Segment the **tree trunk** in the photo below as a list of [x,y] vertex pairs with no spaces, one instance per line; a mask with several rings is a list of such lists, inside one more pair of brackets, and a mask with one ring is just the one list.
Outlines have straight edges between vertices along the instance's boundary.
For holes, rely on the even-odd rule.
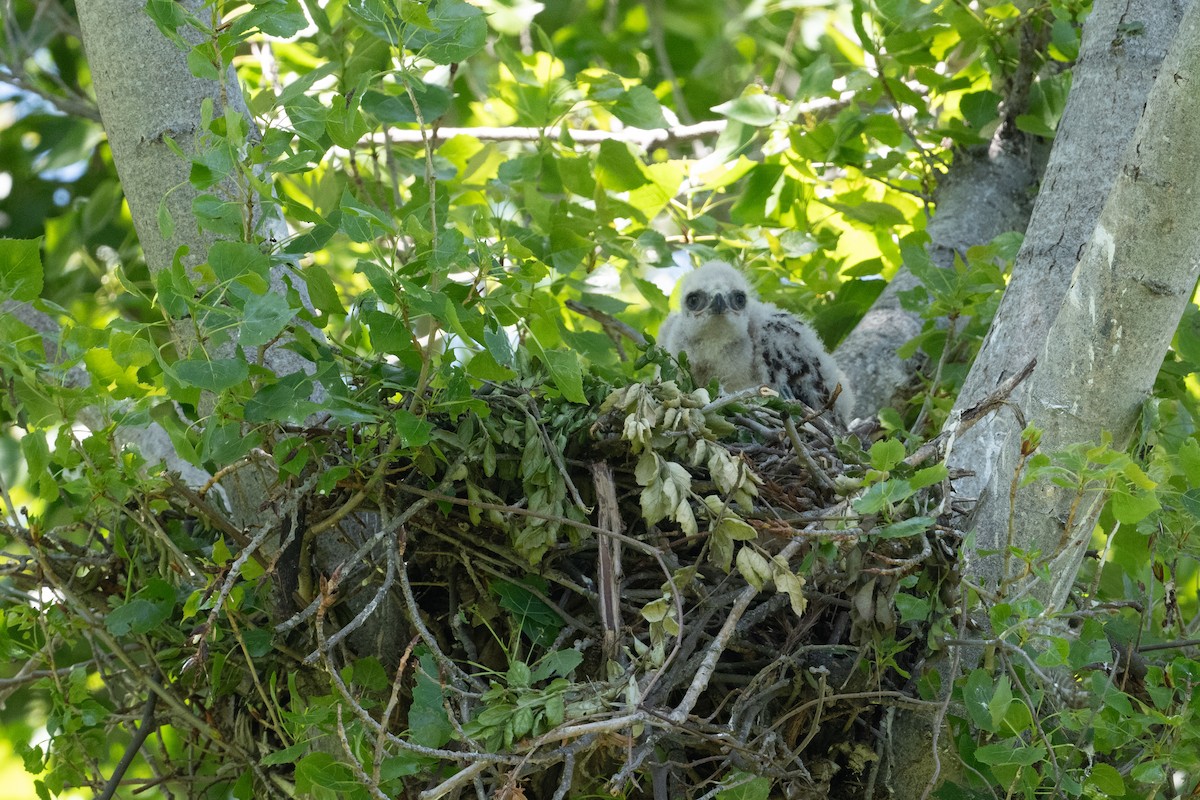
[[[170,267],[177,248],[185,245],[190,251],[184,262],[191,267],[204,261],[209,247],[218,237],[200,231],[192,211],[197,192],[188,181],[190,162],[174,154],[163,139],[170,136],[189,158],[197,152],[197,140],[203,134],[201,114],[202,101],[210,100],[219,115],[226,104],[250,120],[240,87],[231,68],[223,83],[194,77],[187,66],[186,54],[160,32],[146,12],[144,0],[78,0],[77,8],[79,23],[102,120],[137,233],[152,273]],[[164,239],[158,228],[159,203],[164,200],[175,225],[173,235]],[[202,2],[190,1],[182,4],[189,14],[207,15]],[[180,32],[191,42],[199,41],[199,34],[185,27]],[[235,188],[224,185],[217,190],[232,194]]]
[[[957,400],[956,409],[971,408],[1040,353],[1067,288],[1073,270],[1115,180],[1122,157],[1140,118],[1154,79],[1179,26],[1187,0],[1134,0],[1120,3],[1098,2],[1084,26],[1083,40],[1065,113],[1058,127],[1050,159],[1009,287],[980,353]],[[975,471],[977,477],[958,480],[956,487],[965,496],[976,497],[989,480],[1009,424],[1003,412],[976,425],[959,440],[954,453],[955,465]]]
[[[216,118],[231,110],[245,119],[252,142],[259,134],[232,67],[226,68],[223,81],[201,79],[191,75],[186,53],[164,35],[147,14],[144,0],[77,0],[77,14],[102,120],[143,252],[152,275],[170,267],[179,248],[188,248],[182,263],[189,268],[205,262],[210,247],[220,237],[199,227],[192,205],[201,194],[189,181],[191,162],[204,148],[203,104],[209,100]],[[273,205],[263,206],[249,182],[226,179],[208,191],[248,209],[249,220],[242,235],[246,241],[286,240],[288,228]],[[221,483],[236,522],[248,525],[261,521],[264,483],[272,479],[260,469],[242,469]],[[292,340],[285,335],[271,344],[263,355],[263,362],[278,376],[313,370],[313,364],[285,346]],[[195,347],[195,334],[190,322],[171,326],[181,357]],[[120,438],[143,448],[163,436],[153,425],[149,430],[118,431]],[[276,263],[271,270],[271,292],[286,292],[283,277],[290,267]],[[212,12],[199,0],[181,0],[183,10],[204,20]],[[160,229],[159,213],[163,201],[174,227],[167,238]],[[303,280],[289,281],[312,312]],[[178,32],[189,42],[199,41],[200,33],[185,25]],[[165,141],[169,136],[186,155],[178,157]],[[235,345],[225,343],[220,349],[228,351]],[[319,340],[321,331],[310,330]]]
[[[1132,0],[1126,3],[1098,3],[1087,21],[1072,89],[1023,245],[998,315],[956,405],[959,410],[971,407],[1036,356],[1041,360],[1031,379],[1016,392],[1020,410],[1046,429],[1042,449],[1098,438],[1101,429],[1129,431],[1138,404],[1150,388],[1194,280],[1185,255],[1197,247],[1187,240],[1194,229],[1175,227],[1174,279],[1151,291],[1135,277],[1144,274],[1128,259],[1138,252],[1132,242],[1114,245],[1120,237],[1157,238],[1159,221],[1133,206],[1135,193],[1166,192],[1166,187],[1140,186],[1128,172],[1152,153],[1128,148],[1145,108],[1147,117],[1138,137],[1147,136],[1151,125],[1186,124],[1187,112],[1161,107],[1196,89],[1171,81],[1174,98],[1163,98],[1164,90],[1147,106],[1153,79],[1169,47],[1190,46],[1197,34],[1179,26],[1186,2],[1162,3],[1157,0]],[[1022,426],[1011,411],[1002,410],[964,435],[951,454],[951,467],[978,472],[977,486],[990,484],[968,529],[976,531],[976,548],[997,549],[1007,542],[1009,482],[1015,468]],[[924,800],[936,782],[954,775],[957,758],[947,729],[935,736],[936,718],[901,710],[892,727],[893,774],[889,783],[897,800]],[[1048,541],[1052,553],[1062,532],[1056,520],[1063,499],[1031,486],[1020,495],[1016,516],[1022,548]],[[1074,580],[1086,535],[1063,553],[1059,599]],[[994,584],[1000,579],[1000,559],[987,561],[965,555],[975,578]],[[1196,213],[1163,196],[1153,214]],[[1082,514],[1083,531],[1090,535],[1094,515]],[[953,678],[943,661],[943,685],[948,692]],[[956,489],[972,496],[969,481],[958,479]],[[1176,291],[1183,285],[1181,296],[1159,295],[1155,290]],[[1143,25],[1136,34],[1126,33],[1135,21]],[[1085,250],[1089,237],[1103,243]],[[1194,177],[1186,166],[1174,175]],[[1063,303],[1070,286],[1075,303]],[[1160,174],[1161,164],[1142,176]],[[1072,277],[1080,252],[1085,256]],[[1111,261],[1107,243],[1114,242]]]
[[[1013,230],[1023,230],[1029,219],[1028,196],[1039,175],[1035,164],[1027,153],[1016,152],[1025,147],[997,139],[992,147],[958,154],[952,168],[937,188],[936,211],[927,228],[932,241],[928,249],[933,262],[946,269],[953,266],[955,253],[962,253],[972,246],[986,243],[998,235]],[[896,348],[919,333],[924,322],[920,314],[902,309],[898,295],[919,283],[907,268],[901,268],[862,320],[838,347],[835,354],[855,393],[854,417],[870,417],[893,402],[897,395],[914,380],[918,360],[898,358]]]
[[[1067,286],[1026,391],[1014,400],[1029,422],[1043,430],[1042,452],[1052,453],[1075,443],[1099,442],[1102,431],[1111,434],[1118,449],[1128,441],[1143,401],[1148,397],[1186,303],[1192,295],[1200,268],[1200,206],[1195,199],[1200,190],[1200,139],[1194,135],[1200,103],[1200,5],[1192,4],[1183,18],[1130,145],[1125,150],[1112,187]],[[1040,481],[1017,493],[1015,509],[1010,508],[1009,493],[1020,448],[1020,425],[1011,414],[1002,414],[996,422],[1004,442],[972,520],[979,548],[992,549],[1008,545],[1010,513],[1018,521],[1011,545],[1053,556],[1054,585],[1033,590],[1045,602],[1061,608],[1072,584],[1103,499],[1102,491],[1091,492],[1074,510],[1075,492]],[[1001,568],[994,559],[970,559],[968,572],[994,582]]]

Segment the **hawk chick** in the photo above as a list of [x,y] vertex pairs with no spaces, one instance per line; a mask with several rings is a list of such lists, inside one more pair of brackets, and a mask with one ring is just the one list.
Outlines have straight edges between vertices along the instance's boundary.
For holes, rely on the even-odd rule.
[[759,301],[743,275],[728,264],[710,261],[684,277],[681,284],[682,309],[669,315],[659,331],[659,344],[674,356],[685,351],[695,379],[703,386],[715,378],[724,392],[732,392],[766,383],[786,398],[799,400],[815,408],[823,407],[839,383],[843,388],[833,408],[844,424],[851,420],[853,400],[847,379],[809,324],[772,304]]

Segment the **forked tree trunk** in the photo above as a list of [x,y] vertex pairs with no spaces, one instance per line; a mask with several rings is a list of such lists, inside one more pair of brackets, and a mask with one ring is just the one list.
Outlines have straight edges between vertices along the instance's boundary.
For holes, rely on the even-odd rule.
[[[1013,400],[1030,423],[1044,430],[1041,449],[1050,454],[1074,443],[1099,442],[1103,431],[1111,434],[1118,449],[1128,441],[1141,406],[1148,396],[1200,271],[1200,193],[1200,139],[1195,130],[1200,107],[1200,7],[1194,3],[1184,15],[1130,144],[1124,149],[1096,224],[1092,225],[1038,350],[1039,363],[1027,385]],[[1009,491],[1019,456],[1021,427],[1013,414],[998,414],[994,423],[995,460],[985,461],[992,469],[971,522],[980,548],[995,549],[1009,545],[1054,556],[1054,586],[1032,589],[1042,600],[1060,608],[1073,581],[1099,511],[1101,492],[1090,493],[1084,504],[1069,514],[1076,492],[1039,481],[1016,494],[1016,509],[1010,508]],[[998,559],[971,558],[967,565],[971,575],[994,583],[1002,568]],[[974,370],[982,372],[1007,355],[985,347]],[[1040,262],[1031,259],[1021,267],[1041,273]],[[971,454],[959,452],[957,464],[970,464]],[[1061,217],[1061,205],[1041,212]],[[1017,522],[1009,542],[1010,512]]]
[[[1072,89],[1014,274],[997,317],[955,408],[968,409],[1037,356],[1039,366],[1013,399],[1023,416],[1046,429],[1042,449],[1050,451],[1072,442],[1093,441],[1106,429],[1123,442],[1133,424],[1138,406],[1148,393],[1193,285],[1200,249],[1195,231],[1196,203],[1185,198],[1197,188],[1195,168],[1187,166],[1199,143],[1193,134],[1198,94],[1196,11],[1181,28],[1186,1],[1134,0],[1130,2],[1098,2],[1087,22]],[[1056,552],[1062,534],[1064,494],[1053,487],[1030,487],[1019,496],[1017,509],[1010,509],[1007,495],[1019,451],[1022,424],[1005,408],[964,435],[951,454],[951,466],[976,472],[978,479],[956,481],[956,490],[981,496],[968,530],[976,532],[975,549],[995,549],[1007,543],[1009,512],[1014,511],[1018,547]],[[936,719],[913,712],[898,712],[892,726],[892,791],[897,800],[924,800],[937,780],[955,775],[957,764],[948,730],[935,733]],[[1037,592],[1044,600],[1061,602],[1073,581],[1098,508],[1077,515],[1076,534],[1055,563],[1058,582]],[[972,579],[994,586],[1001,578],[1001,559],[979,559],[974,551],[964,554]],[[1172,61],[1161,70],[1171,81],[1153,82],[1169,47]],[[1162,145],[1164,135],[1180,140],[1178,147]],[[946,690],[953,675],[943,674]]]
[[[1149,92],[1183,16],[1186,0],[1136,0],[1132,2],[1098,2],[1084,26],[1084,36],[1065,113],[1057,131],[1050,159],[1011,281],[982,350],[970,372],[955,406],[960,410],[972,407],[1041,353],[1085,243],[1089,239],[1116,178],[1127,147],[1145,108]],[[954,452],[955,465],[974,471],[977,477],[959,480],[955,487],[966,496],[976,497],[988,483],[998,462],[997,454],[1012,420],[1003,412],[976,425],[959,440]]]

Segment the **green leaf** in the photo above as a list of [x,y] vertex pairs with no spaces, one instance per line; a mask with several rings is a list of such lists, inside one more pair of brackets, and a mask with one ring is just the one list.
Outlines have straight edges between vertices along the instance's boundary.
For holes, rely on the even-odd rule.
[[374,657],[366,657],[354,662],[351,681],[356,685],[371,691],[382,691],[390,687],[390,677],[378,659]]
[[908,480],[911,487],[914,491],[939,483],[944,480],[948,475],[948,469],[945,464],[939,464],[916,471]]
[[359,104],[353,97],[338,95],[333,98],[325,119],[325,131],[333,143],[337,146],[349,149],[355,148],[360,140],[370,128],[359,108]]
[[152,579],[145,588],[139,591],[126,603],[114,609],[105,617],[105,625],[114,636],[123,636],[130,633],[143,634],[150,632],[169,617],[174,609],[175,592],[171,584],[159,579]]
[[778,592],[788,595],[790,604],[793,612],[802,619],[808,603],[803,591],[805,584],[804,578],[794,573],[783,559],[777,556],[772,561],[772,579]]
[[1001,675],[991,699],[988,704],[988,709],[992,725],[991,730],[999,730],[1000,726],[1008,712],[1014,699],[1008,675]]
[[1111,765],[1103,762],[1096,762],[1091,766],[1086,781],[1086,785],[1094,787],[1109,797],[1120,797],[1126,795],[1126,789],[1123,778],[1119,771]]
[[729,787],[719,791],[716,795],[716,800],[765,800],[769,797],[772,784],[771,780],[762,776],[753,777],[748,773],[740,771],[734,771],[721,782]]
[[770,565],[766,558],[750,546],[743,546],[738,549],[736,557],[736,565],[739,572],[750,586],[760,591],[771,576]]
[[485,350],[475,354],[471,359],[466,368],[467,374],[478,379],[498,382],[508,380],[516,377],[517,373],[510,369],[499,364],[494,357],[491,352]]
[[923,517],[915,517],[872,530],[869,534],[876,538],[884,539],[895,538],[902,538],[921,534],[928,530],[935,522],[934,518]]
[[553,676],[567,678],[573,670],[583,662],[583,655],[579,651],[571,649],[553,651],[542,658],[538,663],[532,675],[532,681],[541,681]]
[[775,101],[765,94],[748,94],[714,107],[711,110],[729,119],[744,123],[753,127],[764,127],[774,122],[778,116],[778,111]]
[[[273,632],[268,628],[251,628],[243,631],[242,635],[247,647],[247,650],[252,657],[260,658],[268,654],[272,648]],[[253,580],[246,568],[253,565],[257,568],[256,562],[252,558],[243,565],[242,574],[249,580]]]
[[890,479],[872,486],[860,497],[853,502],[854,509],[862,514],[873,514],[890,508],[911,496],[914,492],[908,480]]
[[[491,589],[498,597],[500,606],[514,615],[516,624],[519,630],[533,641],[546,646],[552,644],[562,627],[562,622],[557,613],[538,597],[531,592],[529,588],[518,583],[497,580],[491,584]],[[543,590],[545,584],[539,585],[534,578],[526,578],[530,585]]]
[[294,763],[310,751],[312,746],[311,742],[303,740],[291,746],[278,750],[274,750],[266,754],[260,761],[261,766],[274,766]]
[[248,31],[252,26],[268,36],[284,39],[290,39],[306,27],[308,22],[297,0],[272,0],[272,2],[259,2],[253,10],[234,21],[239,30]]
[[969,717],[975,726],[983,730],[994,732],[990,710],[990,705],[994,690],[994,685],[991,674],[986,670],[980,668],[972,671],[968,678],[963,691],[963,701]]
[[295,786],[297,794],[307,797],[326,797],[324,790],[336,796],[346,796],[360,788],[349,766],[335,760],[333,756],[324,752],[313,752],[301,759],[295,766]]
[[[362,100],[362,108],[381,122],[388,124],[410,124],[422,121],[428,124],[443,116],[449,109],[453,98],[450,92],[441,87],[413,81],[409,86],[418,105],[414,108],[409,92],[400,87],[397,94],[388,94],[378,91],[372,90],[365,93]],[[416,112],[418,108],[420,112],[420,118]]]
[[0,298],[22,301],[31,301],[40,296],[43,286],[43,267],[40,254],[40,249],[43,237],[32,239],[0,239]]
[[632,152],[627,144],[606,139],[600,146],[596,166],[596,176],[602,186],[612,191],[621,192],[635,189],[648,183],[650,179],[646,174],[640,161]]
[[286,299],[280,295],[270,293],[259,295],[253,295],[245,303],[243,314],[243,323],[239,330],[238,344],[248,347],[255,347],[266,344],[276,338],[296,314],[296,310],[290,307]]
[[514,356],[511,344],[505,332],[489,325],[484,331],[483,337],[485,345],[498,365],[512,368]]
[[432,656],[423,645],[417,652],[421,653],[415,682],[412,691],[413,697],[408,716],[408,725],[411,739],[415,743],[424,747],[439,748],[449,742],[453,734],[453,730],[445,711],[443,694],[438,676],[437,664]]
[[161,237],[165,240],[170,240],[174,233],[174,222],[167,205],[167,195],[164,195],[159,204],[157,215],[157,223]]
[[223,284],[237,280],[245,282],[253,288],[265,291],[268,283],[270,265],[268,256],[262,252],[255,246],[244,242],[230,241],[217,241],[209,248],[208,262],[218,280]]
[[218,81],[220,76],[217,65],[213,63],[214,53],[211,42],[205,41],[189,50],[186,59],[189,70],[193,76],[202,80],[211,81]]
[[208,360],[201,352],[187,360],[177,362],[167,367],[167,371],[181,384],[213,392],[219,392],[245,381],[248,376],[248,364],[241,358],[229,358]]
[[243,415],[247,422],[285,421],[298,422],[320,409],[319,405],[310,401],[313,389],[312,379],[304,372],[298,371],[280,378],[276,383],[264,386],[245,404]]
[[376,352],[402,356],[414,350],[414,345],[411,331],[404,325],[403,321],[392,315],[381,311],[372,309],[364,312],[363,317],[369,327],[372,347]]
[[146,13],[152,19],[159,30],[180,48],[185,49],[190,46],[177,32],[178,28],[188,22],[188,16],[182,7],[172,0],[150,0],[146,5]]
[[612,113],[625,124],[632,127],[646,130],[667,128],[669,125],[662,112],[662,108],[653,92],[645,86],[635,86],[621,94],[611,109]]
[[463,61],[481,50],[487,42],[487,21],[482,11],[462,0],[441,0],[433,7],[426,7],[432,30],[412,25],[406,29],[405,43],[408,48],[439,64],[450,64]]
[[428,421],[415,415],[404,409],[398,409],[393,413],[392,420],[397,433],[401,436],[404,446],[412,448],[424,446],[430,441],[433,425]]
[[542,354],[549,369],[554,384],[568,401],[582,404],[587,403],[587,399],[583,392],[582,383],[582,371],[576,354],[572,351],[556,350],[546,350]]
[[871,447],[869,453],[870,463],[873,468],[882,472],[890,471],[905,458],[906,454],[904,444],[895,439],[885,439],[875,442]]
[[307,267],[301,272],[307,286],[309,298],[313,306],[320,311],[327,314],[345,315],[345,310],[338,295],[336,288],[325,269],[315,264]]
[[981,762],[995,766],[1001,765],[1030,766],[1039,763],[1046,758],[1046,748],[1040,745],[1030,746],[1018,746],[1005,742],[1000,742],[979,747],[975,752],[975,757]]
[[180,319],[190,314],[190,303],[196,288],[189,278],[181,262],[182,256],[187,254],[188,250],[187,246],[180,246],[177,251],[171,267],[158,272],[154,279],[159,302],[171,317]]
[[838,211],[849,218],[866,224],[873,227],[890,227],[904,225],[907,221],[902,212],[894,206],[885,203],[870,201],[861,201],[850,204],[846,204],[829,201],[824,201],[826,205]]
[[1130,492],[1119,490],[1114,490],[1110,498],[1110,505],[1114,518],[1119,522],[1125,524],[1134,524],[1142,520],[1161,507],[1159,500],[1153,491],[1140,491]]
[[519,689],[524,689],[530,687],[532,683],[532,672],[529,666],[525,662],[518,660],[510,662],[506,675],[505,680],[509,687]]

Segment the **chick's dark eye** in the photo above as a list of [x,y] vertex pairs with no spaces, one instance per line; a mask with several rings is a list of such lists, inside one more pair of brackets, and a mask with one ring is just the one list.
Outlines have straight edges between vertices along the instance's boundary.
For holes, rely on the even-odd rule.
[[730,294],[730,307],[734,310],[742,310],[746,305],[747,297],[744,291],[735,291]]
[[707,303],[707,296],[704,292],[698,291],[693,291],[686,296],[685,301],[686,308],[690,311],[698,311],[705,307]]

